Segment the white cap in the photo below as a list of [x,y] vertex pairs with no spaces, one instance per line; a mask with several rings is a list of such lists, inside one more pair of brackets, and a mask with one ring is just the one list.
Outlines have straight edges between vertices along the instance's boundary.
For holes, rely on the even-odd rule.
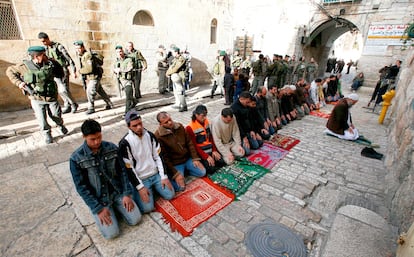
[[352,93],[347,96],[345,97],[352,100],[357,101],[359,100],[359,98],[358,94],[354,93]]

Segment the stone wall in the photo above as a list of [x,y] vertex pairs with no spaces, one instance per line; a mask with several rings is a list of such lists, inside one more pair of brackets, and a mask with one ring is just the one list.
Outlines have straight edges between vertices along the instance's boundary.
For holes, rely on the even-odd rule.
[[400,228],[400,232],[407,231],[410,226],[414,221],[414,164],[413,160],[414,154],[414,57],[414,49],[410,49],[405,52],[406,57],[403,61],[402,69],[401,69],[395,97],[392,101],[392,107],[390,110],[389,117],[387,120],[389,129],[388,146],[385,162],[389,172],[386,178],[386,186],[387,203],[390,207],[391,211],[391,222]]
[[[101,0],[68,1],[62,0],[46,1],[42,0],[13,0],[14,5],[24,40],[0,40],[0,111],[9,111],[29,107],[29,101],[10,83],[5,75],[5,71],[7,67],[18,62],[27,57],[25,51],[30,45],[40,45],[37,35],[41,30],[49,34],[50,39],[62,43],[68,50],[72,57],[76,59],[75,49],[72,44],[74,40],[80,39],[84,41],[87,49],[91,48],[96,51],[101,51],[105,57],[103,84],[108,93],[115,95],[119,94],[114,77],[111,73],[111,66],[115,58],[115,45],[125,45],[129,41],[133,41],[137,49],[141,50],[148,63],[148,70],[144,71],[141,87],[144,93],[149,92],[157,92],[158,80],[156,69],[155,53],[160,43],[167,47],[171,44],[175,44],[183,50],[188,49],[192,56],[192,65],[194,72],[194,78],[192,85],[211,83],[210,71],[218,49],[232,49],[234,36],[232,32],[232,18],[233,0],[174,0],[168,1],[156,0],[152,1],[138,0],[134,1],[122,0],[115,1]],[[141,10],[145,11],[153,18],[154,26],[133,25],[134,15]],[[72,79],[72,91],[77,99],[85,100],[85,96],[79,79]],[[210,35],[211,23],[212,19],[217,19],[217,38],[216,43],[210,43]]]

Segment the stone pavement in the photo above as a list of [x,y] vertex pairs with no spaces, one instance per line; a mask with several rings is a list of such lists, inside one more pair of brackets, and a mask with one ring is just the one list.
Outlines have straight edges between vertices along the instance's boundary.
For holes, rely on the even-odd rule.
[[[115,98],[116,109],[98,112],[90,116],[83,113],[65,114],[64,119],[70,132],[67,136],[62,137],[56,127],[53,132],[56,142],[46,146],[39,132],[31,110],[0,114],[0,173],[2,177],[0,184],[1,192],[1,256],[10,256],[181,256],[252,256],[244,243],[246,233],[251,226],[264,221],[280,223],[290,228],[302,237],[308,249],[308,256],[359,256],[364,257],[393,256],[395,232],[386,221],[389,213],[383,203],[385,167],[383,161],[367,158],[359,155],[364,146],[323,135],[326,119],[312,116],[288,124],[279,132],[302,140],[268,174],[256,181],[244,195],[197,228],[191,236],[183,238],[178,232],[171,232],[169,225],[165,224],[160,214],[155,212],[143,216],[143,220],[138,226],[130,227],[123,224],[121,237],[107,242],[101,237],[87,208],[74,188],[69,169],[68,157],[83,142],[79,127],[88,116],[97,119],[103,126],[103,136],[105,140],[117,143],[128,130],[122,118],[124,100]],[[193,89],[188,93],[190,101],[189,112],[181,113],[167,105],[173,97],[160,101],[156,95],[145,96],[139,105],[146,128],[154,132],[157,126],[155,116],[158,111],[165,110],[171,113],[174,120],[186,124],[190,121],[191,112],[198,103],[206,103],[210,120],[218,114],[224,106],[223,98],[208,99],[210,86],[202,86]],[[377,123],[378,115],[362,107],[367,103],[371,89],[361,89],[360,101],[353,109],[353,119],[362,134],[381,146],[378,151],[385,153],[387,128]],[[344,75],[344,84],[350,79]],[[81,104],[82,109],[86,111],[86,104]],[[345,93],[350,91],[345,87]]]

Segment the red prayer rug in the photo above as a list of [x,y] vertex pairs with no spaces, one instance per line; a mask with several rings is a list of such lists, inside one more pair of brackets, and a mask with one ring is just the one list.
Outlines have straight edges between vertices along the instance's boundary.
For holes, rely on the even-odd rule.
[[270,170],[271,169],[282,159],[289,153],[289,151],[279,147],[273,145],[269,143],[264,143],[263,146],[256,150],[252,150],[250,155],[246,158],[250,161],[254,163],[262,166]]
[[291,149],[301,141],[299,140],[289,136],[279,134],[275,134],[277,135],[274,135],[270,142],[272,144],[276,146],[284,149],[289,151]]
[[186,185],[185,191],[177,193],[175,197],[171,200],[159,199],[155,202],[156,211],[160,212],[170,225],[173,231],[177,230],[184,236],[189,236],[197,226],[210,218],[233,201],[235,197],[232,193],[211,181],[209,178],[198,178]]
[[311,110],[310,115],[319,117],[328,119],[330,116],[330,114],[322,112],[323,111],[312,111]]

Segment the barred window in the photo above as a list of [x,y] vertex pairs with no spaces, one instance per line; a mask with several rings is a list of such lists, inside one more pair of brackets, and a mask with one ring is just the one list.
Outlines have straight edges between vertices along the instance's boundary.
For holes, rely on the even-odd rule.
[[11,1],[12,0],[0,0],[0,40],[18,40],[22,39],[22,38],[17,22],[16,18]]
[[211,22],[210,40],[210,44],[214,44],[216,43],[217,35],[217,19],[214,18]]
[[135,15],[133,19],[133,25],[153,26],[154,26],[154,22],[152,17],[150,13],[149,12],[144,10],[139,10]]

